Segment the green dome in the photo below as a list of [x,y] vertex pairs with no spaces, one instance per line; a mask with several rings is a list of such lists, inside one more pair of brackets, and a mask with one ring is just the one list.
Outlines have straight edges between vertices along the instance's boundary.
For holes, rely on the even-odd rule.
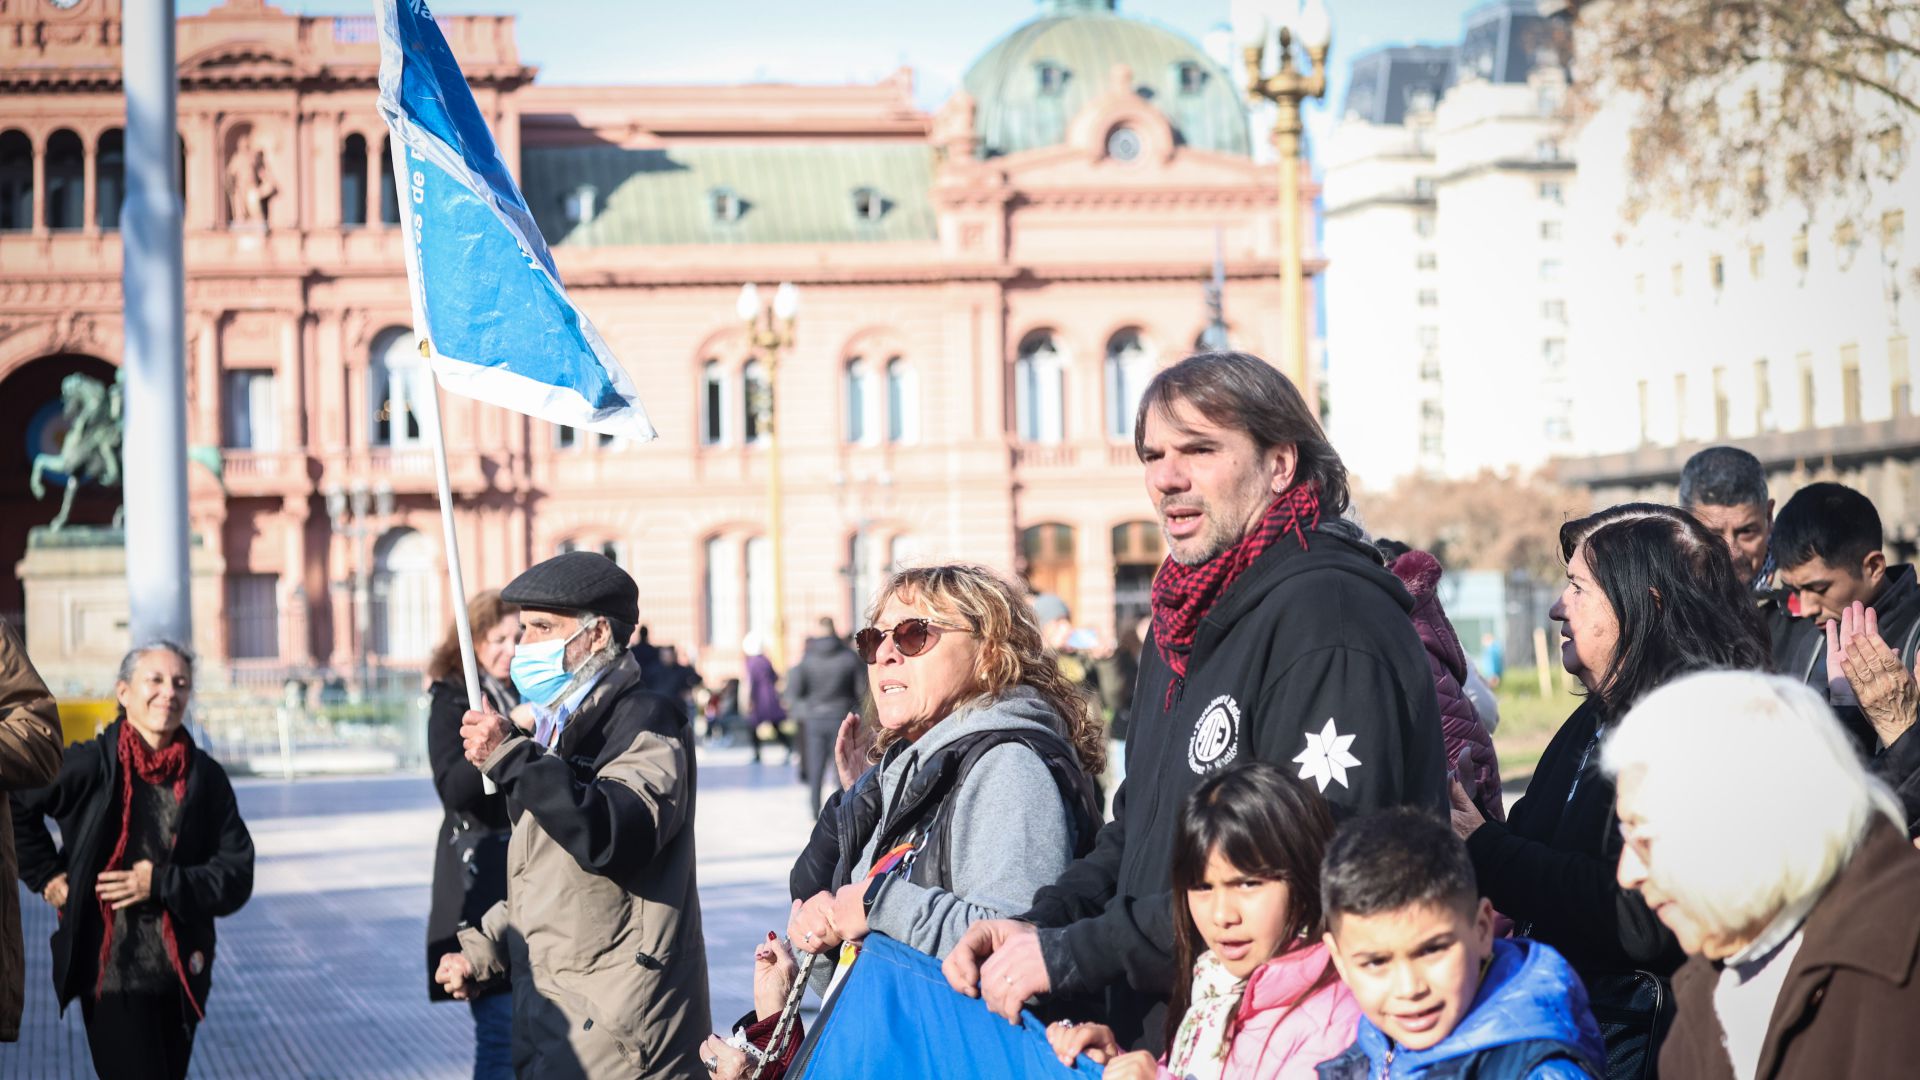
[[1168,118],[1181,145],[1244,156],[1251,153],[1247,117],[1239,84],[1196,44],[1173,30],[1115,13],[1112,0],[1046,0],[1047,12],[1008,33],[968,69],[963,87],[974,100],[976,132],[986,157],[1063,144],[1071,118],[1091,101],[1107,93],[1112,67],[1124,63],[1131,70],[1136,90]]

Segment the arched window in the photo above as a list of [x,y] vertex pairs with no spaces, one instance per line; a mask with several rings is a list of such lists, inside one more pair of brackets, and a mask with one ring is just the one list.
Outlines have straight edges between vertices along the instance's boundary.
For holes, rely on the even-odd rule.
[[391,660],[423,660],[430,654],[440,629],[440,581],[434,543],[417,530],[403,527],[390,530],[376,543],[371,618],[373,636],[371,652]]
[[1065,360],[1057,348],[1051,333],[1043,330],[1030,333],[1021,343],[1015,365],[1015,386],[1017,434],[1022,441],[1032,443],[1058,443],[1064,440],[1064,386]]
[[880,404],[875,385],[875,374],[871,366],[864,358],[855,357],[846,365],[845,376],[846,441],[857,444],[878,441],[879,426],[876,422]]
[[80,138],[74,131],[63,129],[53,133],[47,142],[44,166],[44,174],[47,187],[44,212],[47,227],[51,229],[81,229],[85,222],[85,150]]
[[708,446],[722,445],[730,439],[729,420],[731,413],[727,406],[727,380],[721,364],[717,359],[708,359],[702,365],[700,400],[700,444]]
[[351,134],[344,141],[340,156],[340,218],[343,226],[360,226],[366,224],[368,164],[366,139],[361,134]]
[[1140,331],[1131,328],[1116,332],[1107,345],[1105,367],[1107,436],[1117,441],[1132,441],[1140,397],[1153,371],[1153,358]]
[[369,400],[372,412],[369,444],[376,447],[406,448],[422,445],[423,436],[421,414],[427,393],[431,392],[432,385],[410,330],[396,327],[384,331],[374,340],[369,359]]
[[743,421],[744,442],[749,445],[763,442],[767,434],[765,421],[772,418],[771,388],[768,381],[765,368],[758,359],[749,361],[742,369],[743,405]]
[[34,192],[33,181],[33,150],[31,140],[21,130],[0,131],[0,230],[28,230],[32,228]]
[[704,546],[704,585],[703,592],[705,641],[707,645],[729,648],[738,647],[744,633],[741,620],[742,610],[742,580],[741,550],[736,538],[716,535],[706,540]]
[[380,171],[382,180],[380,211],[380,220],[383,225],[399,225],[399,205],[391,149],[391,136],[383,140],[382,147]]
[[911,362],[897,356],[889,360],[886,370],[887,406],[887,441],[898,444],[917,442],[920,436],[919,423],[919,392],[916,372]]
[[1077,600],[1077,565],[1075,529],[1066,524],[1041,524],[1024,529],[1021,534],[1021,551],[1027,583],[1034,594],[1051,593],[1064,599],[1072,608]]
[[103,133],[99,140],[96,153],[96,225],[103,230],[117,230],[125,194],[125,142],[123,129],[113,128]]

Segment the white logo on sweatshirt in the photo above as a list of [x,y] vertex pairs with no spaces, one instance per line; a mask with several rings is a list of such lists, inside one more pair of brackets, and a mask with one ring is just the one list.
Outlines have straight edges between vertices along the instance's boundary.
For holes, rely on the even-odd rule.
[[1212,700],[1202,712],[1196,723],[1189,745],[1189,765],[1194,772],[1203,775],[1229,764],[1237,757],[1237,740],[1240,717],[1239,706],[1230,695],[1222,695]]
[[1343,787],[1350,787],[1347,778],[1347,769],[1357,767],[1363,763],[1348,750],[1356,739],[1356,735],[1341,735],[1338,731],[1334,719],[1330,717],[1319,734],[1310,731],[1305,734],[1306,748],[1291,760],[1301,764],[1299,778],[1316,780],[1319,791],[1324,792],[1330,783],[1336,781]]

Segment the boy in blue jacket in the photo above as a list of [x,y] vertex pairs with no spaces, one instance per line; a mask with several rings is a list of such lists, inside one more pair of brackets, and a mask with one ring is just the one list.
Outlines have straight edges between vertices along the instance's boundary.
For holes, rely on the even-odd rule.
[[1582,983],[1560,954],[1544,944],[1523,939],[1494,940],[1492,907],[1479,893],[1468,851],[1447,825],[1415,810],[1399,809],[1355,819],[1340,830],[1325,856],[1321,887],[1327,941],[1335,966],[1364,1013],[1351,1048],[1318,1068],[1322,1080],[1572,1080],[1604,1076],[1605,1049]]

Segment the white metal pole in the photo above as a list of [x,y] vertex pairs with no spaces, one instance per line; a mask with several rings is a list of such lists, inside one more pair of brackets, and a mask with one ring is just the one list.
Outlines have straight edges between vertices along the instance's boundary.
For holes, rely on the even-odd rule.
[[[424,337],[420,339],[422,360],[428,365],[429,387],[424,414],[430,432],[429,441],[432,450],[447,566],[453,598],[454,620],[461,653],[462,666],[470,708],[484,709],[471,627],[469,619],[455,524],[437,375],[432,374],[430,357],[431,343]],[[496,785],[482,773],[483,789],[488,795],[496,792]]]
[[125,547],[132,636],[135,644],[164,637],[185,644],[192,642],[185,452],[187,443],[184,356],[183,218],[177,156],[175,10],[174,0],[152,0],[126,5],[123,12],[123,76],[127,113],[125,132],[125,199],[121,215],[125,333],[123,479],[125,534],[139,539]]

